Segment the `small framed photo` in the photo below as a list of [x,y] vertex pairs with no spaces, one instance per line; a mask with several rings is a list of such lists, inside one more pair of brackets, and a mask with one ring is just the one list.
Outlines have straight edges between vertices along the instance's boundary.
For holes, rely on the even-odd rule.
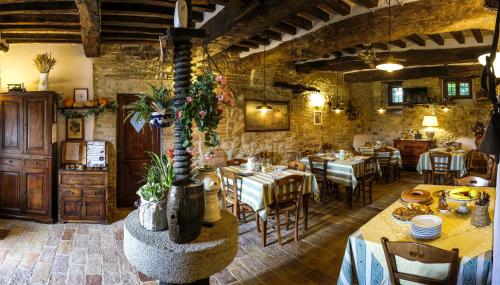
[[88,101],[88,89],[86,88],[75,88],[74,91],[74,101],[77,103],[84,103]]
[[82,164],[84,165],[86,161],[86,143],[82,141],[73,141],[69,142],[67,141],[63,141],[62,144],[61,163],[64,164]]
[[69,140],[84,140],[84,129],[85,131],[84,118],[82,117],[77,117],[73,118],[67,118],[66,121],[66,139]]
[[313,121],[314,125],[322,125],[322,111],[314,111],[313,116]]

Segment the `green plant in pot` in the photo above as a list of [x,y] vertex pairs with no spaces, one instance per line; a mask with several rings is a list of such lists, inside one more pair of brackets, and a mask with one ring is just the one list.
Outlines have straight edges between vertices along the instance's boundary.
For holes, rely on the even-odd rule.
[[153,127],[158,128],[168,127],[172,125],[174,118],[172,107],[173,96],[168,87],[164,85],[156,86],[150,84],[150,88],[147,92],[137,95],[137,100],[132,102],[125,107],[128,111],[125,121],[132,118],[137,121],[149,122]]
[[166,208],[168,191],[172,185],[173,177],[173,162],[171,156],[172,152],[170,150],[169,153],[170,157],[166,155],[158,155],[154,153],[150,153],[151,159],[151,163],[147,168],[147,172],[144,178],[145,184],[138,189],[137,193],[140,197],[141,202],[139,208],[139,220],[142,226],[148,230],[157,231],[165,230],[167,226]]

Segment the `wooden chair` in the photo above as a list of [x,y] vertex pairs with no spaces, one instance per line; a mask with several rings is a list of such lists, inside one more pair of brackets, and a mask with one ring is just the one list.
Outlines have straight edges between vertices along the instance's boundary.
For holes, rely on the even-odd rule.
[[[255,211],[247,204],[241,201],[241,186],[237,186],[242,184],[242,178],[240,177],[234,172],[226,168],[222,168],[220,169],[222,184],[222,200],[224,209],[227,209],[231,207],[231,211],[235,217],[240,220],[246,221],[246,211],[253,212]],[[260,220],[257,213],[255,213],[257,225],[257,229],[260,230],[259,223]]]
[[479,175],[486,174],[488,169],[488,165],[490,157],[488,155],[477,150],[472,150],[467,153],[467,155],[465,159],[466,168],[468,173],[468,175]]
[[489,186],[491,187],[495,187],[496,185],[497,172],[498,164],[495,158],[491,156],[490,156],[488,160],[487,177],[487,178],[490,182]]
[[[456,284],[457,280],[459,261],[459,250],[455,248],[449,251],[423,244],[412,242],[391,242],[386,238],[382,236],[381,240],[391,278],[392,284],[400,285],[400,280],[410,281],[425,284]],[[415,275],[409,273],[399,272],[397,268],[396,256],[412,261],[417,261],[426,264],[444,264],[449,263],[450,265],[447,277],[446,279],[442,280],[433,279],[428,277]]]
[[[290,175],[279,179],[274,179],[274,189],[273,187],[274,202],[270,207],[270,215],[276,215],[277,233],[279,245],[282,245],[281,230],[281,215],[285,214],[285,223],[288,231],[290,214],[293,214],[295,219],[294,228],[294,240],[297,242],[299,238],[298,231],[301,204],[302,200],[304,175]],[[264,221],[264,228],[262,231],[264,238],[267,233],[267,223]],[[266,246],[265,237],[264,240],[264,246]]]
[[374,156],[378,162],[380,169],[382,172],[382,178],[384,178],[386,182],[388,182],[391,174],[391,169],[394,165],[391,165],[391,159],[393,155],[393,150],[389,148],[385,147],[383,147],[374,150]]
[[429,156],[431,164],[431,184],[440,185],[436,182],[441,182],[445,185],[447,185],[451,179],[451,156],[449,153],[441,152],[429,152]]
[[306,171],[306,165],[296,160],[288,162],[287,167],[291,169],[293,169],[304,172]]
[[363,176],[359,179],[361,180],[359,186],[358,199],[359,201],[360,192],[362,192],[363,201],[363,205],[366,205],[366,192],[368,189],[369,197],[369,203],[372,203],[372,186],[376,169],[376,164],[377,162],[375,157],[370,157],[364,161],[364,166]]
[[482,187],[486,187],[490,185],[490,181],[480,177],[470,176],[462,178],[459,179],[455,178],[455,185],[460,186],[465,186]]
[[333,149],[333,145],[328,143],[326,143],[321,145],[320,152],[327,153],[331,152]]
[[248,162],[246,161],[248,160],[239,158],[236,158],[229,160],[227,163],[228,166],[239,166]]
[[[327,173],[328,161],[322,158],[311,154],[308,158],[310,167],[310,172],[315,176],[317,183],[322,186],[321,199],[325,204],[326,200],[326,192],[332,187],[337,187],[327,179]],[[340,199],[338,189],[334,189],[337,194],[337,198]],[[313,166],[316,164],[319,164],[323,167],[319,168]]]

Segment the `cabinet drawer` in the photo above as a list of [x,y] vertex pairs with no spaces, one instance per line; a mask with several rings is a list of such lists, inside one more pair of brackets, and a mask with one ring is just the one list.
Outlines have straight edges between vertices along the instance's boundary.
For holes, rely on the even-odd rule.
[[100,198],[104,197],[105,193],[105,190],[103,189],[83,189],[83,196],[87,198]]
[[82,196],[82,190],[80,189],[62,188],[60,190],[60,195],[63,196],[80,197]]
[[9,158],[5,158],[1,160],[1,161],[3,165],[16,166],[22,166],[23,161],[20,159]]
[[29,160],[25,160],[25,167],[28,168],[48,168],[48,161],[46,160],[39,160],[27,159]]
[[93,186],[107,186],[106,184],[107,182],[106,175],[96,174],[90,174],[80,173],[74,172],[76,173],[65,173],[61,174],[60,179],[60,184],[63,185],[72,185]]

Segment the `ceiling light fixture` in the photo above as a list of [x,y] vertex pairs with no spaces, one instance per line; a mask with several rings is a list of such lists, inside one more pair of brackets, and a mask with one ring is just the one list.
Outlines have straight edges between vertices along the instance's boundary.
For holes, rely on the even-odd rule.
[[336,105],[333,109],[333,111],[337,114],[341,113],[345,109],[341,107],[339,101],[339,63],[340,59],[338,53],[336,57],[337,62],[336,79],[336,93],[337,101]]
[[263,105],[259,105],[255,108],[258,110],[264,113],[272,110],[272,108],[271,106],[267,104],[266,89],[266,48],[264,44],[264,49],[263,53],[264,57],[263,61],[264,65],[263,67],[264,71],[263,83],[263,88],[264,98]]
[[400,70],[404,68],[404,66],[397,62],[394,58],[391,53],[391,4],[390,0],[388,0],[389,21],[389,25],[388,46],[388,55],[386,59],[382,62],[376,66],[377,69],[389,72]]

